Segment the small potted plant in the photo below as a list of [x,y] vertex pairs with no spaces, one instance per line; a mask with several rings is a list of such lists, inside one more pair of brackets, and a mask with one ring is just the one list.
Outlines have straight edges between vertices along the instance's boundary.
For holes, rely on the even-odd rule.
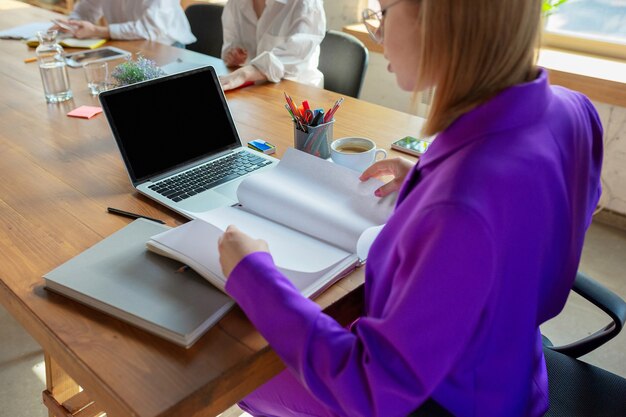
[[140,55],[135,60],[129,59],[125,62],[116,66],[111,75],[117,86],[123,86],[159,77],[166,75],[166,73],[151,60],[147,59]]

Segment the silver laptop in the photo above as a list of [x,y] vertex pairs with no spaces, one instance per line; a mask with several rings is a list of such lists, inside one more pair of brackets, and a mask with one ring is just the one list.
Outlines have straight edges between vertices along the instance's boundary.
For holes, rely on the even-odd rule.
[[237,204],[236,189],[245,176],[273,167],[278,160],[242,146],[240,139],[214,68],[208,66],[102,92],[99,97],[104,112],[125,164],[132,184],[138,191],[189,218],[194,218],[199,213],[219,207]]

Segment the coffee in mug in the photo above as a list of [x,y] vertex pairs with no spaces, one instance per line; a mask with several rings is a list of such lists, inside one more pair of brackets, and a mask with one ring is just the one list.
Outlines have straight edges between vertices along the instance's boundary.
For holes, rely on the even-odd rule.
[[372,149],[364,146],[360,146],[360,144],[356,144],[348,143],[344,145],[338,146],[336,150],[339,152],[352,154],[366,152]]
[[361,172],[375,162],[378,155],[382,155],[382,159],[386,158],[387,154],[385,150],[376,148],[376,144],[369,139],[356,137],[347,137],[333,141],[330,147],[330,151],[333,162],[351,169]]

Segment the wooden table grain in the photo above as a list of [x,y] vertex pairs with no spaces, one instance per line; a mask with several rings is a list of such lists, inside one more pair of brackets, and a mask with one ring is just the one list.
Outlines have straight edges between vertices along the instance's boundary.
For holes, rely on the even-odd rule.
[[[235,308],[189,349],[182,348],[123,322],[44,289],[42,275],[126,225],[131,220],[107,214],[106,207],[111,206],[163,219],[171,226],[182,224],[187,219],[134,192],[103,114],[89,120],[66,117],[67,112],[81,105],[100,105],[89,93],[82,69],[69,69],[74,99],[58,104],[46,104],[37,63],[25,64],[23,60],[34,55],[34,50],[18,41],[0,40],[0,266],[0,301],[45,350],[48,389],[59,404],[78,393],[78,384],[110,417],[213,416],[227,408],[282,369],[284,365],[239,309]],[[287,81],[276,84],[267,83],[227,93],[227,99],[243,143],[260,137],[277,145],[277,157],[293,143],[293,128],[284,106],[284,90],[298,101],[306,99],[317,106],[330,107],[339,94]],[[393,140],[419,131],[422,120],[414,116],[347,97],[336,116],[334,137],[358,136],[371,138],[387,150]],[[345,324],[358,313],[362,295],[363,271],[359,270],[326,291],[316,301],[339,321]],[[179,58],[197,61],[205,57],[193,52],[145,41],[109,42],[128,51],[138,52],[162,65]],[[48,21],[54,13],[11,0],[0,0],[0,30],[35,21]]]

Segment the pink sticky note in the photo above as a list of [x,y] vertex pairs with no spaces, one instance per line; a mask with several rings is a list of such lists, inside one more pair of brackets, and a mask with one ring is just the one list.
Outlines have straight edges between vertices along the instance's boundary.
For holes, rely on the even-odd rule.
[[73,117],[84,118],[89,119],[102,112],[102,108],[94,106],[81,106],[67,113],[67,116]]

